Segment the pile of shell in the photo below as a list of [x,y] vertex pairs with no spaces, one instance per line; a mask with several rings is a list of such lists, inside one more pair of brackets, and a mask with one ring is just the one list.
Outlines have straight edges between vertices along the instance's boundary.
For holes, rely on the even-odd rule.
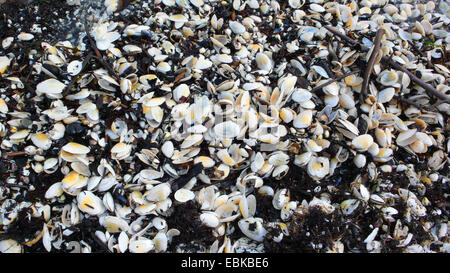
[[[0,252],[22,252],[41,243],[46,251],[66,251],[91,252],[93,248],[114,252],[142,252],[189,251],[189,247],[171,245],[184,232],[181,226],[171,227],[168,223],[174,210],[188,202],[199,206],[195,218],[214,238],[214,244],[200,246],[202,252],[264,252],[266,242],[283,243],[296,223],[293,218],[306,217],[311,210],[318,209],[325,215],[347,219],[375,212],[381,220],[363,228],[372,230],[360,239],[364,246],[351,249],[337,237],[326,246],[312,246],[318,252],[382,252],[388,240],[401,252],[448,252],[448,177],[450,142],[448,133],[450,104],[430,96],[404,73],[376,61],[365,101],[359,100],[365,65],[370,55],[339,42],[323,25],[332,24],[370,48],[377,28],[386,30],[381,42],[380,56],[389,56],[442,93],[448,94],[449,5],[446,1],[412,4],[407,1],[367,0],[362,1],[242,0],[226,1],[188,0],[141,1],[120,8],[121,1],[105,0],[105,13],[88,27],[89,33],[80,46],[65,40],[53,43],[35,40],[33,34],[24,32],[3,39],[0,51],[0,127],[2,167],[0,190],[0,221],[3,231]],[[278,186],[292,173],[293,167],[306,173],[316,185],[307,190],[310,197],[298,201],[290,194],[295,189]],[[41,227],[26,238],[7,237],[17,222],[32,218],[41,223]],[[40,46],[27,52],[33,68],[28,76],[21,76],[15,53],[30,42]],[[98,223],[94,241],[74,239],[86,221]],[[274,220],[261,213],[256,202],[263,197],[270,199],[279,219]],[[351,181],[334,182],[344,168],[357,169]],[[349,75],[317,90],[312,88],[344,75]],[[419,222],[422,236],[418,239],[411,227]],[[345,191],[344,198],[332,195],[338,190]]]

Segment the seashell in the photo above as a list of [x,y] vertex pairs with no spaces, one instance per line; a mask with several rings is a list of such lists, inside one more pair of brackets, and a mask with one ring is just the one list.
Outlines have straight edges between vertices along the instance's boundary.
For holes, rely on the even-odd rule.
[[211,168],[215,165],[215,161],[211,158],[207,156],[199,156],[194,159],[194,164],[202,163],[203,168]]
[[34,35],[29,33],[21,32],[17,37],[19,41],[29,41],[33,39],[34,37]]
[[180,146],[181,149],[190,148],[188,147],[199,145],[203,140],[203,135],[199,134],[192,134],[185,138],[185,139]]
[[123,50],[127,53],[133,54],[137,54],[142,53],[142,49],[138,46],[129,44],[123,47]]
[[416,132],[415,134],[415,138],[423,143],[428,146],[432,146],[433,145],[432,138],[428,135],[422,132]]
[[288,76],[281,81],[280,88],[281,92],[282,92],[285,94],[292,94],[290,93],[294,90],[296,82],[297,82],[297,77],[295,76]]
[[322,88],[323,92],[326,94],[333,96],[338,96],[339,92],[339,88],[340,89],[337,83],[335,82],[332,83]]
[[87,185],[87,177],[84,176],[74,171],[72,171],[64,177],[65,178],[61,181],[62,183],[62,187],[65,192],[71,195],[77,195],[80,189]]
[[391,101],[391,100],[395,94],[395,89],[391,87],[389,88],[384,89],[378,93],[378,102],[381,103],[385,103]]
[[323,178],[327,175],[329,174],[330,170],[329,159],[325,157],[312,157],[308,163],[307,167],[307,171],[311,178],[315,180],[319,180]]
[[295,9],[299,9],[300,8],[305,4],[305,0],[289,0],[288,2],[290,7]]
[[286,123],[290,123],[294,118],[296,114],[292,109],[288,108],[282,108],[279,113],[280,118]]
[[309,151],[304,153],[303,153],[295,157],[294,164],[301,167],[307,165],[312,157],[313,153]]
[[288,221],[294,213],[297,208],[297,201],[292,201],[287,203],[282,207],[281,212],[281,219],[284,221]]
[[312,111],[310,110],[305,110],[301,112],[294,118],[293,123],[294,127],[299,129],[306,128],[310,126],[312,122]]
[[312,98],[312,94],[308,91],[304,89],[298,89],[292,93],[292,100],[294,100],[296,102],[301,103],[309,100]]
[[247,198],[245,196],[241,196],[239,203],[239,209],[241,213],[241,214],[244,219],[249,217],[249,210]]
[[103,203],[106,209],[112,212],[114,212],[114,200],[110,192],[107,192],[103,197]]
[[263,221],[261,218],[256,218],[250,217],[252,218],[241,219],[238,223],[238,225],[243,234],[247,236],[249,238],[256,241],[261,242],[263,241],[265,236],[268,233],[262,225]]
[[214,128],[214,132],[217,137],[222,138],[233,138],[238,136],[240,132],[240,128],[239,125],[231,121],[226,121],[216,125]]
[[131,253],[147,253],[151,251],[155,248],[155,245],[153,241],[149,239],[143,237],[139,237],[135,239],[134,238],[130,239],[128,248]]
[[314,4],[310,4],[309,9],[309,10],[313,12],[317,12],[320,13],[325,12],[325,8],[322,6],[318,4],[312,3]]
[[355,103],[354,99],[350,96],[344,93],[343,93],[339,95],[339,103],[343,108],[348,109],[354,109],[356,104]]
[[7,112],[8,114],[8,106],[6,102],[2,99],[0,97],[0,113],[6,114]]
[[169,63],[165,62],[161,62],[157,65],[156,69],[158,72],[166,74],[164,73],[166,73],[170,71],[171,71],[171,65]]
[[398,81],[398,75],[395,71],[389,70],[384,70],[383,73],[382,71],[376,80],[385,86],[395,86]]
[[129,227],[128,222],[123,219],[119,217],[113,216],[105,216],[103,219],[103,225],[109,233],[119,233],[125,231],[125,232],[128,231]]
[[356,167],[361,168],[363,168],[365,166],[366,162],[366,158],[365,156],[361,154],[357,154],[354,158],[354,161],[353,161]]
[[78,61],[79,60],[75,60],[71,62],[67,65],[67,73],[68,71],[69,75],[74,76],[78,75],[81,72],[82,68],[82,62]]
[[[168,239],[165,233],[163,232],[158,232],[154,238],[153,239],[154,244],[155,246],[155,250],[158,252],[165,252],[167,249],[168,243]],[[192,3],[192,0],[191,1]]]
[[45,94],[48,98],[52,99],[59,98],[62,91],[66,88],[65,84],[57,80],[52,78],[39,83],[36,87],[36,93],[37,95],[41,95]]
[[173,90],[173,96],[174,100],[178,102],[179,101],[183,98],[188,98],[190,94],[190,92],[189,88],[186,84],[182,84],[178,86],[178,87]]
[[77,201],[78,207],[81,211],[86,213],[90,215],[99,215],[103,213],[106,209],[103,204],[102,200],[91,192],[89,191],[81,191],[77,196]]
[[290,193],[288,189],[280,189],[276,191],[273,198],[272,203],[275,209],[280,210],[281,210],[284,205],[290,201]]
[[233,211],[234,213],[237,209],[239,207],[230,202],[227,203],[222,205],[218,207],[215,211],[216,215],[220,218],[221,218],[221,221],[224,222],[232,220],[233,219],[225,219],[232,217]]
[[144,204],[137,206],[134,210],[134,212],[141,216],[148,215],[153,213],[157,207],[157,205],[153,203],[146,203],[148,204]]
[[0,74],[4,74],[6,70],[7,70],[11,62],[11,60],[6,56],[0,56]]
[[273,188],[272,188],[269,186],[263,186],[258,189],[258,194],[265,196],[274,196],[274,192]]
[[176,200],[181,203],[184,203],[194,199],[195,198],[195,194],[191,191],[186,189],[180,189],[176,191],[174,195],[175,199]]
[[288,172],[289,170],[289,166],[287,165],[283,165],[275,167],[272,173],[272,175],[275,179],[279,180],[285,176]]
[[162,145],[161,149],[162,153],[168,158],[171,158],[173,156],[174,152],[174,147],[172,142],[171,141],[167,141]]
[[325,69],[320,66],[316,65],[314,65],[311,67],[311,71],[312,70],[318,74],[322,77],[329,79],[327,78],[329,78],[328,74],[325,70]]
[[118,240],[118,244],[119,250],[121,253],[125,253],[128,248],[129,241],[128,234],[127,236],[126,232],[122,231],[119,235]]
[[56,183],[52,184],[48,189],[45,194],[45,198],[47,199],[51,199],[56,198],[62,195],[64,191],[63,190],[61,181]]
[[145,199],[152,202],[157,202],[165,200],[169,195],[171,193],[171,189],[169,185],[166,183],[161,183],[163,184],[159,184],[150,189],[144,196]]
[[373,139],[371,135],[365,134],[352,139],[352,147],[356,149],[361,152],[367,151],[367,150],[373,143]]
[[51,146],[52,144],[51,140],[47,137],[47,135],[43,133],[38,133],[40,134],[35,134],[31,136],[31,139],[34,145],[44,150],[48,150]]
[[349,215],[353,213],[359,207],[360,203],[360,201],[356,199],[350,199],[343,201],[340,205],[343,215]]
[[396,220],[391,216],[398,214],[398,212],[395,208],[391,207],[386,207],[381,209],[382,212],[384,217],[390,222],[394,222]]
[[185,23],[188,21],[186,17],[182,14],[174,14],[176,15],[172,15],[168,18],[169,20],[174,22],[175,24],[175,28],[177,29],[181,28],[184,24]]
[[239,35],[244,33],[246,30],[245,26],[240,23],[236,21],[230,21],[229,26],[230,28],[234,33]]
[[405,131],[398,134],[396,141],[397,145],[402,146],[404,147],[413,143],[416,139],[416,135],[417,129],[411,129],[406,131]]
[[23,253],[23,248],[21,244],[15,240],[11,239],[5,239],[0,241],[0,253]]
[[217,157],[225,164],[229,166],[232,166],[236,164],[235,160],[231,157],[226,149],[222,149],[217,152]]
[[90,152],[90,149],[87,147],[83,145],[73,142],[69,142],[69,143],[63,146],[62,149],[64,151],[72,154],[81,155],[86,154]]
[[209,212],[205,212],[200,215],[200,221],[201,221],[203,225],[213,228],[215,228],[218,226],[219,226],[220,221],[219,220],[215,213]]
[[256,56],[256,62],[259,69],[264,71],[267,73],[268,73],[272,70],[273,64],[272,66],[272,61],[266,54],[262,53],[258,53]]
[[58,159],[56,158],[49,158],[44,161],[44,165],[43,167],[45,172],[49,174],[55,172],[58,167]]
[[140,179],[145,183],[154,180],[158,179],[162,177],[163,177],[164,173],[151,169],[143,169],[139,174]]

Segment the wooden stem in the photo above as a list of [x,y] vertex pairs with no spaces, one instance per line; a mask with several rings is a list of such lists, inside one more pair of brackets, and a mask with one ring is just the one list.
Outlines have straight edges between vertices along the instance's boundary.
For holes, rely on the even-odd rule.
[[364,101],[367,95],[367,91],[374,64],[379,54],[379,49],[381,44],[381,40],[384,33],[384,29],[378,29],[375,40],[374,41],[374,45],[373,50],[368,61],[366,71],[365,71],[362,85],[360,95],[360,103],[362,104]]
[[[395,69],[403,72],[407,74],[413,82],[417,83],[420,86],[425,89],[430,96],[434,96],[450,104],[450,97],[438,91],[432,86],[424,82],[402,66],[395,61],[388,57],[384,56],[380,60]],[[335,35],[339,37],[343,41],[348,43],[354,46],[359,46],[361,51],[366,52],[370,49],[363,45],[343,34],[334,28],[328,25],[324,25],[325,28]]]

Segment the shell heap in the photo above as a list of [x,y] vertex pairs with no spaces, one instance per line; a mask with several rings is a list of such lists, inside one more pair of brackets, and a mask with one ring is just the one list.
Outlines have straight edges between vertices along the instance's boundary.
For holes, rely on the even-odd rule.
[[[450,38],[448,31],[450,10],[448,1],[417,3],[411,1],[365,0],[361,1],[247,0],[220,1],[206,0],[170,0],[140,1],[121,7],[121,1],[104,0],[104,12],[87,27],[90,33],[78,46],[69,41],[50,43],[22,30],[17,36],[4,38],[0,52],[0,127],[1,145],[0,224],[3,228],[0,252],[23,252],[41,245],[48,251],[91,252],[94,248],[114,252],[263,252],[286,240],[294,240],[302,222],[317,216],[316,222],[339,219],[338,233],[332,240],[315,241],[306,229],[303,245],[320,252],[380,252],[388,245],[404,252],[449,252],[448,221],[449,122],[450,104],[432,97],[404,73],[380,63],[381,56],[388,56],[443,93],[449,94],[447,60]],[[371,49],[376,30],[382,28],[385,32],[366,96],[362,102],[359,96],[366,64],[371,52],[362,52],[341,42],[324,28],[329,23]],[[174,244],[188,231],[173,218],[193,209],[191,221],[196,229],[211,238],[206,245],[196,241]],[[37,228],[25,238],[7,237],[19,222],[31,218]],[[19,58],[14,54],[23,46],[27,46],[31,69],[29,76],[20,76]],[[88,224],[94,227],[90,238],[80,240],[77,234]],[[348,74],[325,87],[313,90],[318,85]],[[358,225],[359,219],[370,216],[373,222]],[[344,242],[350,237],[360,240],[358,244]]]

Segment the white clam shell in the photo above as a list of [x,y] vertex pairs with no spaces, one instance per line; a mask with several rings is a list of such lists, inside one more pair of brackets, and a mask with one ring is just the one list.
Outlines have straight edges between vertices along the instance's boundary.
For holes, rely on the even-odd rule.
[[171,190],[170,186],[166,183],[161,183],[163,184],[159,184],[150,189],[147,194],[145,194],[144,198],[149,201],[154,202],[162,201],[166,199],[168,199],[167,198],[171,192]]
[[168,244],[168,239],[165,233],[163,232],[158,232],[154,238],[153,239],[154,244],[155,246],[155,250],[159,252],[164,252],[167,250]]
[[256,60],[258,68],[266,72],[270,72],[272,70],[273,64],[272,66],[272,61],[266,54],[262,53],[258,53],[256,56]]
[[250,217],[252,218],[241,219],[238,223],[238,225],[243,234],[251,239],[260,242],[262,242],[267,232],[263,226],[262,223],[263,222],[261,218],[256,218]]
[[212,228],[216,228],[219,224],[220,223],[219,218],[214,214],[216,213],[205,212],[200,215],[200,219],[203,224],[207,226]]
[[218,124],[214,127],[214,131],[215,135],[221,138],[233,138],[239,135],[240,129],[239,125],[231,121],[226,121]]
[[353,139],[352,142],[352,146],[359,151],[365,151],[372,145],[374,141],[372,136],[368,134],[364,134]]
[[82,62],[77,60],[73,60],[75,61],[70,62],[67,67],[67,72],[70,74],[68,75],[74,76],[78,75],[81,72],[82,68]]
[[131,253],[147,253],[154,249],[155,245],[153,241],[149,239],[141,237],[137,239],[132,239],[129,241],[129,245],[128,248]]
[[123,231],[128,231],[129,227],[129,225],[126,220],[123,219],[119,217],[113,216],[105,216],[103,220],[103,225],[109,233],[119,233]]
[[175,200],[176,200],[179,202],[184,203],[194,199],[195,197],[194,191],[193,193],[192,191],[185,189],[180,189],[176,191],[174,195]]
[[39,83],[36,87],[36,93],[39,95],[44,94],[46,95],[50,98],[54,98],[54,97],[62,92],[66,86],[65,84],[57,80],[52,78]]
[[91,215],[99,215],[103,213],[106,210],[101,199],[89,191],[82,191],[77,195],[77,199],[78,207],[81,211]]
[[235,21],[231,21],[229,24],[230,28],[234,33],[239,35],[244,33],[246,30],[245,26],[243,25],[239,22]]
[[378,94],[378,102],[380,103],[384,103],[388,102],[394,97],[395,93],[395,89],[391,87],[381,90]]
[[57,183],[52,184],[48,189],[45,194],[45,198],[47,199],[50,199],[58,197],[62,195],[63,193],[62,184],[61,182],[57,182]]
[[172,142],[171,141],[167,141],[162,145],[161,149],[162,153],[168,158],[171,158],[173,156],[174,152],[174,146]]
[[310,126],[312,122],[312,111],[310,110],[305,110],[300,113],[294,118],[293,123],[294,127],[299,129],[306,128]]
[[62,150],[72,154],[86,154],[90,152],[90,148],[87,147],[81,144],[80,144],[74,142],[70,142],[62,147]]

